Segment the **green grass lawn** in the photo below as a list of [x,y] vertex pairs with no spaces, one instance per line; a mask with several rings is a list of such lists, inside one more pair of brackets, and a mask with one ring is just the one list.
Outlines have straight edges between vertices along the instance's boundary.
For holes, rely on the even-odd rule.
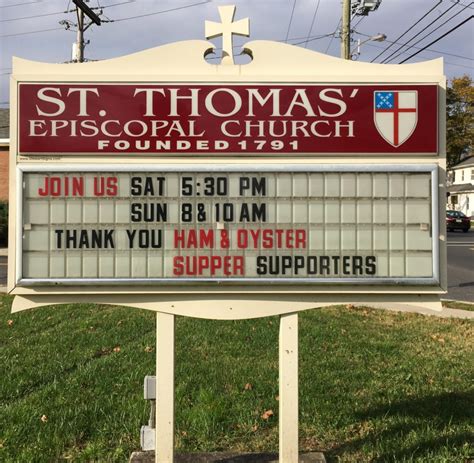
[[[334,307],[300,314],[300,447],[302,451],[323,450],[329,462],[464,462],[474,455],[473,442],[473,322],[363,309]],[[143,377],[154,372],[155,314],[135,309],[87,305],[74,305],[43,308],[14,315],[10,314],[11,298],[0,295],[0,462],[110,461],[126,462],[131,452],[139,448],[139,428],[148,421],[148,407],[143,398]],[[177,450],[185,452],[223,450],[248,451],[278,451],[278,318],[225,322],[179,318],[177,323],[176,432]],[[271,409],[275,414],[265,421],[261,414]]]

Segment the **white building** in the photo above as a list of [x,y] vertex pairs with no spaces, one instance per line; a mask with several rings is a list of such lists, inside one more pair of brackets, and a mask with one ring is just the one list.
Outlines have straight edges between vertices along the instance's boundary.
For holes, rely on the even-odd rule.
[[448,173],[447,192],[448,190],[449,195],[447,199],[447,209],[457,210],[472,218],[474,215],[474,156],[470,156],[453,167]]

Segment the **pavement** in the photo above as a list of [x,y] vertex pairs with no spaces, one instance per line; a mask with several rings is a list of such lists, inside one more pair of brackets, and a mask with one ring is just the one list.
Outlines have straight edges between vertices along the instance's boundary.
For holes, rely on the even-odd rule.
[[7,268],[8,254],[7,249],[1,248],[0,249],[0,292],[6,292],[7,272]]
[[458,231],[452,232],[448,232],[447,252],[448,258],[448,293],[444,298],[452,300],[463,301],[470,303],[474,303],[474,229],[470,228],[469,232],[465,233]]

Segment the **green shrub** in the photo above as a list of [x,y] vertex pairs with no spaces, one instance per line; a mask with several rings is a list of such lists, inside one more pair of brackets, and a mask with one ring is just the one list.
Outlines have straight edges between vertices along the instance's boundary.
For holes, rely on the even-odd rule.
[[8,203],[6,202],[0,202],[0,246],[6,246],[8,243]]

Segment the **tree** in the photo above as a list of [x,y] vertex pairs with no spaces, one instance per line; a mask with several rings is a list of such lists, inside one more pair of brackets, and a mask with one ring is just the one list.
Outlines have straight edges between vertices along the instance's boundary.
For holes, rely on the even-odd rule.
[[461,77],[452,78],[451,85],[447,90],[447,162],[448,168],[456,164],[466,155],[472,153],[472,149],[474,134],[474,90],[471,77],[465,75]]

